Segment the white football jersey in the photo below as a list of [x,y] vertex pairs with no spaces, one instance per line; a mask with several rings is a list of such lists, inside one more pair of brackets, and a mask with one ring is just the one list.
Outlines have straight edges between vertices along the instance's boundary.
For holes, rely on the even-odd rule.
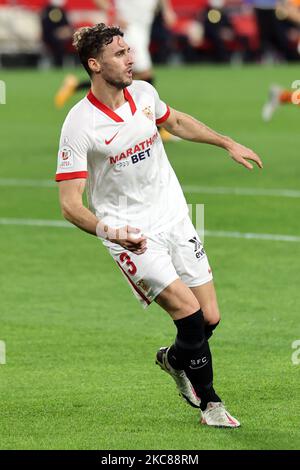
[[115,0],[115,7],[117,15],[128,24],[137,24],[146,26],[150,26],[153,21],[157,5],[158,5],[158,0]]
[[90,91],[87,96],[71,109],[63,125],[60,142],[56,181],[80,178],[88,178],[88,197],[90,210],[107,225],[117,228],[128,224],[139,229],[144,233],[159,233],[184,218],[188,212],[188,208],[183,193],[176,176],[168,160],[157,126],[168,118],[170,111],[167,105],[161,101],[156,90],[147,82],[135,81],[124,90],[125,103],[114,111],[102,103]]

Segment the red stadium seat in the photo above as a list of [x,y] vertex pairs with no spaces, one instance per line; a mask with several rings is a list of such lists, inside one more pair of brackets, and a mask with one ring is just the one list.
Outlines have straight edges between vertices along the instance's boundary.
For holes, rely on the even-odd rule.
[[208,3],[208,0],[172,0],[172,5],[175,11],[180,18],[187,19],[195,19],[197,13],[207,7]]

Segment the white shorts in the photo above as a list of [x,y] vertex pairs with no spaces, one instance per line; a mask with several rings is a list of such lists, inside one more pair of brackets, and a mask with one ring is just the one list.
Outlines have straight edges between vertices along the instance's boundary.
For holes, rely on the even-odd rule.
[[151,56],[149,51],[150,41],[150,36],[151,32],[149,28],[143,26],[129,24],[125,31],[124,39],[130,47],[132,49],[134,61],[133,68],[134,72],[144,72],[150,70],[152,67],[152,63]]
[[207,283],[213,279],[212,272],[205,251],[196,231],[188,215],[187,217],[164,232],[159,233],[151,236],[147,236],[147,249],[145,253],[141,255],[137,255],[125,249],[119,245],[105,240],[103,242],[118,265],[121,271],[130,285],[134,294],[145,308],[169,285],[174,281],[179,278],[189,287],[195,287]]

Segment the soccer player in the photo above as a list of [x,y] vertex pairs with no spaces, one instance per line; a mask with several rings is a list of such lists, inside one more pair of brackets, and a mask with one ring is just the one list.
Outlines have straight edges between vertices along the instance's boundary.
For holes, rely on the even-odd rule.
[[[269,89],[269,95],[267,100],[263,107],[262,112],[262,116],[263,120],[267,122],[271,120],[276,110],[280,105],[287,104],[300,104],[300,91],[287,89],[276,84],[272,84]],[[300,26],[300,0],[284,0],[286,1],[279,2],[277,6],[277,11],[281,18],[288,20],[296,25]],[[298,46],[298,51],[300,51],[300,42]]]
[[[276,84],[272,84],[269,89],[269,95],[267,100],[263,107],[262,112],[262,119],[267,122],[271,120],[277,108],[282,105],[287,104],[295,104],[300,105],[300,92],[299,88],[295,90],[286,89]],[[300,86],[300,81],[298,86]]]
[[53,62],[55,66],[61,68],[63,64],[64,57],[66,53],[66,46],[72,37],[73,29],[70,24],[67,13],[64,7],[65,5],[65,0],[50,0],[41,11],[41,18],[42,38],[52,56]]
[[[188,216],[188,209],[181,187],[169,162],[157,129],[157,124],[163,125],[170,133],[191,141],[214,145],[225,149],[233,160],[249,169],[253,168],[250,159],[262,169],[261,160],[253,151],[214,131],[190,116],[170,108],[162,101],[154,87],[145,81],[133,81],[133,57],[120,29],[100,24],[80,29],[74,34],[74,43],[82,63],[91,78],[91,92],[70,110],[62,129],[56,178],[59,183],[60,204],[64,217],[79,228],[101,239],[142,305],[146,308],[154,300],[171,316],[177,329],[177,335],[173,345],[159,349],[156,356],[156,363],[175,380],[179,392],[192,406],[200,408],[201,422],[209,426],[238,427],[240,422],[229,414],[213,386],[213,372],[212,359],[208,341],[220,318],[211,269],[201,241]],[[82,196],[88,179],[89,208],[84,206]]]

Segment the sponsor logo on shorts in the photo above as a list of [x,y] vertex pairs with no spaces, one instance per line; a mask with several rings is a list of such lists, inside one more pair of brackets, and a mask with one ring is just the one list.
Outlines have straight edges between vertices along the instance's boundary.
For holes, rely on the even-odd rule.
[[197,238],[196,236],[191,239],[188,241],[194,245],[194,252],[197,259],[203,258],[202,257],[206,254],[203,246],[201,242]]
[[150,286],[142,279],[140,280],[135,284],[146,293],[148,293],[150,290]]

